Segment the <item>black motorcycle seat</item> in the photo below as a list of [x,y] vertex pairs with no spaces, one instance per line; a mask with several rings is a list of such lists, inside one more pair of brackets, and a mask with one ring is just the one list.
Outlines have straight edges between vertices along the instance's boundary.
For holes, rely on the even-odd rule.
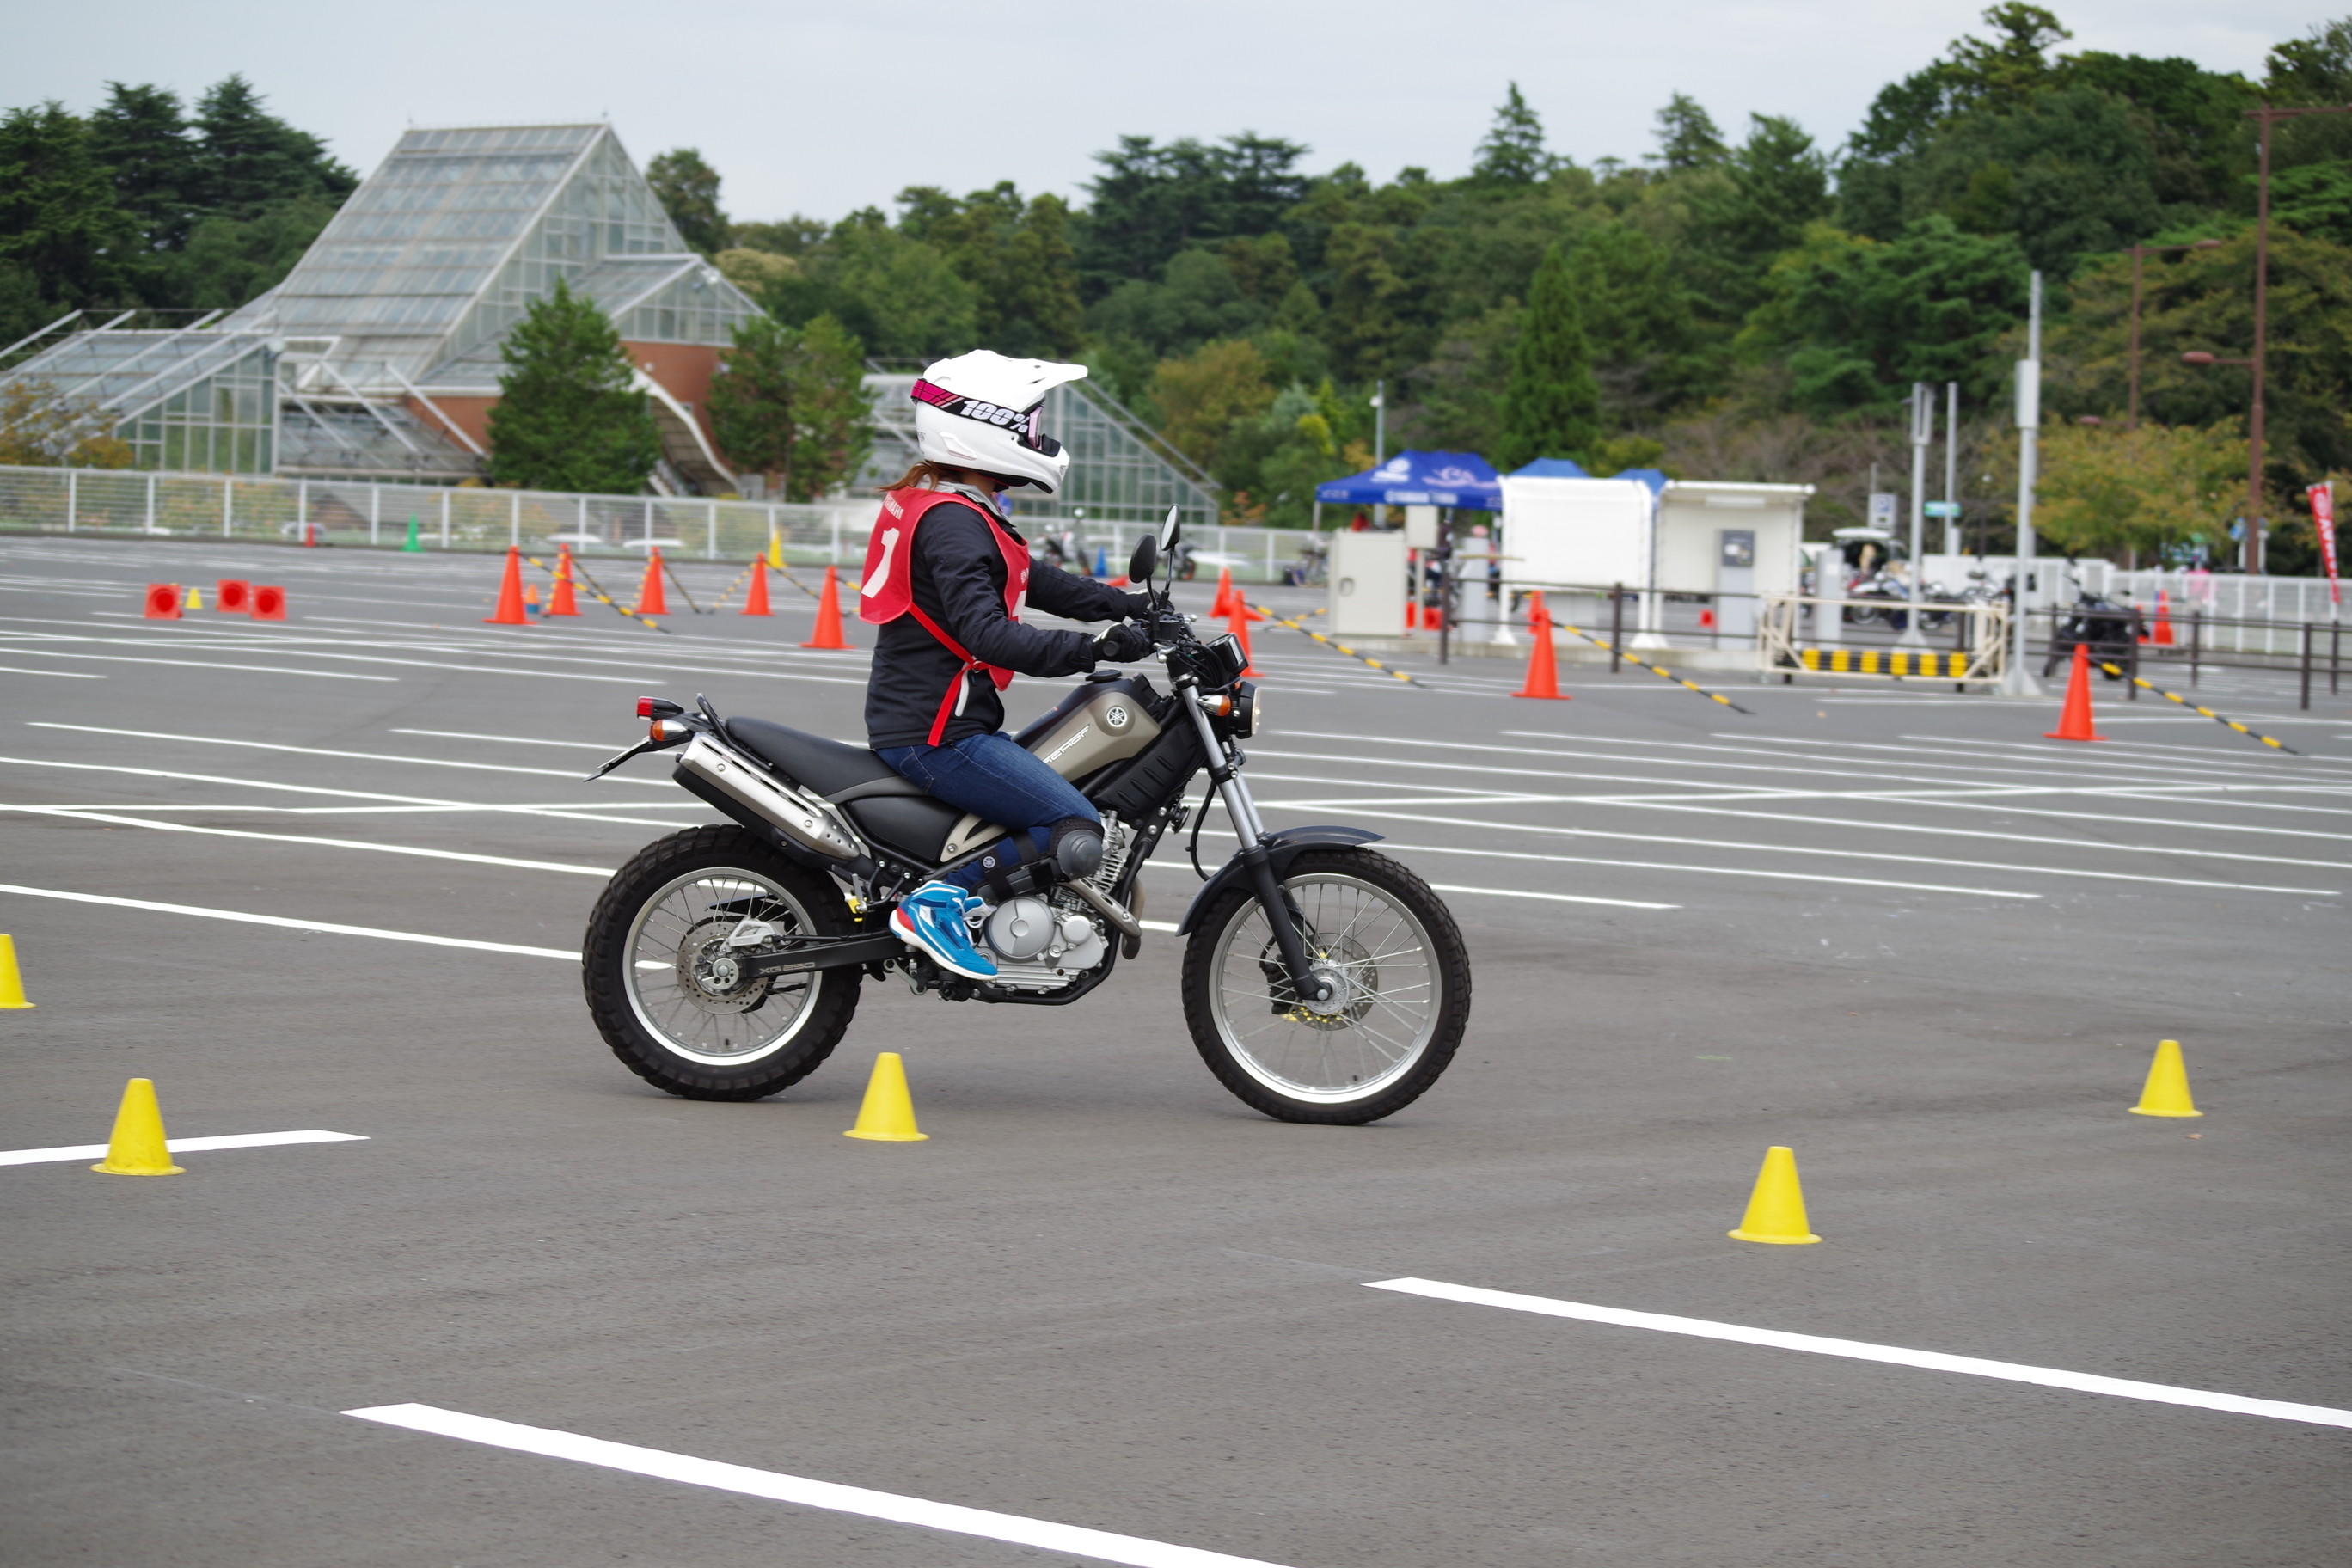
[[726,719],[724,727],[729,739],[778,772],[820,795],[831,796],[862,784],[899,777],[868,748],[842,742],[769,721],[747,718]]

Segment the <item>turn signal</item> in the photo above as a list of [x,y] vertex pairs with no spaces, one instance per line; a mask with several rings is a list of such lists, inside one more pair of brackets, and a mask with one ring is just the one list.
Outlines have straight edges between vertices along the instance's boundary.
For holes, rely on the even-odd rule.
[[661,718],[653,719],[649,728],[649,741],[657,745],[677,743],[689,739],[693,732],[690,726]]

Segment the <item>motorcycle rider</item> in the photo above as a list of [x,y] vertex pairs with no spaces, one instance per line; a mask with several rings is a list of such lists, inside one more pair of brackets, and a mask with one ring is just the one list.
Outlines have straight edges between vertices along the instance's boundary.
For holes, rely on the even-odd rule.
[[[1069,453],[1042,429],[1043,401],[1053,387],[1085,377],[1086,366],[1014,358],[982,350],[931,363],[912,389],[919,459],[886,492],[870,542],[859,597],[859,618],[879,626],[865,708],[870,746],[886,765],[939,799],[1009,830],[1003,847],[969,866],[927,881],[901,899],[890,920],[893,931],[943,969],[970,979],[992,979],[997,968],[972,941],[968,919],[985,904],[977,890],[1034,858],[1049,858],[1061,877],[1085,877],[1098,868],[1103,848],[1099,814],[1074,786],[1003,732],[1002,692],[1016,672],[1057,677],[1148,656],[1151,638],[1125,619],[1146,611],[1148,600],[1035,560],[1010,520],[1004,492],[1022,484],[1055,495],[1068,469]],[[1024,626],[1019,616],[1027,603],[1070,620],[1115,622],[1102,636]]]

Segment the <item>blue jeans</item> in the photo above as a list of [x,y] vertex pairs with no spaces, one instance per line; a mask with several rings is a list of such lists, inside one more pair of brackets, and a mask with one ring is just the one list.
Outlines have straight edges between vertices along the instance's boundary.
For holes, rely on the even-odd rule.
[[[941,801],[1006,828],[1017,837],[1026,830],[1034,853],[1044,854],[1050,845],[1054,825],[1075,818],[1099,826],[1099,813],[1070,783],[1002,731],[972,735],[940,747],[919,744],[877,749],[876,755],[892,770]],[[942,879],[971,890],[978,887],[983,875],[977,864]]]

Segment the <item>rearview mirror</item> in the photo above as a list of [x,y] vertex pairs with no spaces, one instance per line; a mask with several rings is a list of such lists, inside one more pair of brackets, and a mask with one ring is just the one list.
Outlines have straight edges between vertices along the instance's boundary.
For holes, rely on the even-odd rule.
[[1130,580],[1139,584],[1148,584],[1159,561],[1159,552],[1155,540],[1149,534],[1139,540],[1131,556],[1128,574]]
[[1172,505],[1169,510],[1163,521],[1158,542],[1159,552],[1163,555],[1172,553],[1180,534],[1180,509]]

